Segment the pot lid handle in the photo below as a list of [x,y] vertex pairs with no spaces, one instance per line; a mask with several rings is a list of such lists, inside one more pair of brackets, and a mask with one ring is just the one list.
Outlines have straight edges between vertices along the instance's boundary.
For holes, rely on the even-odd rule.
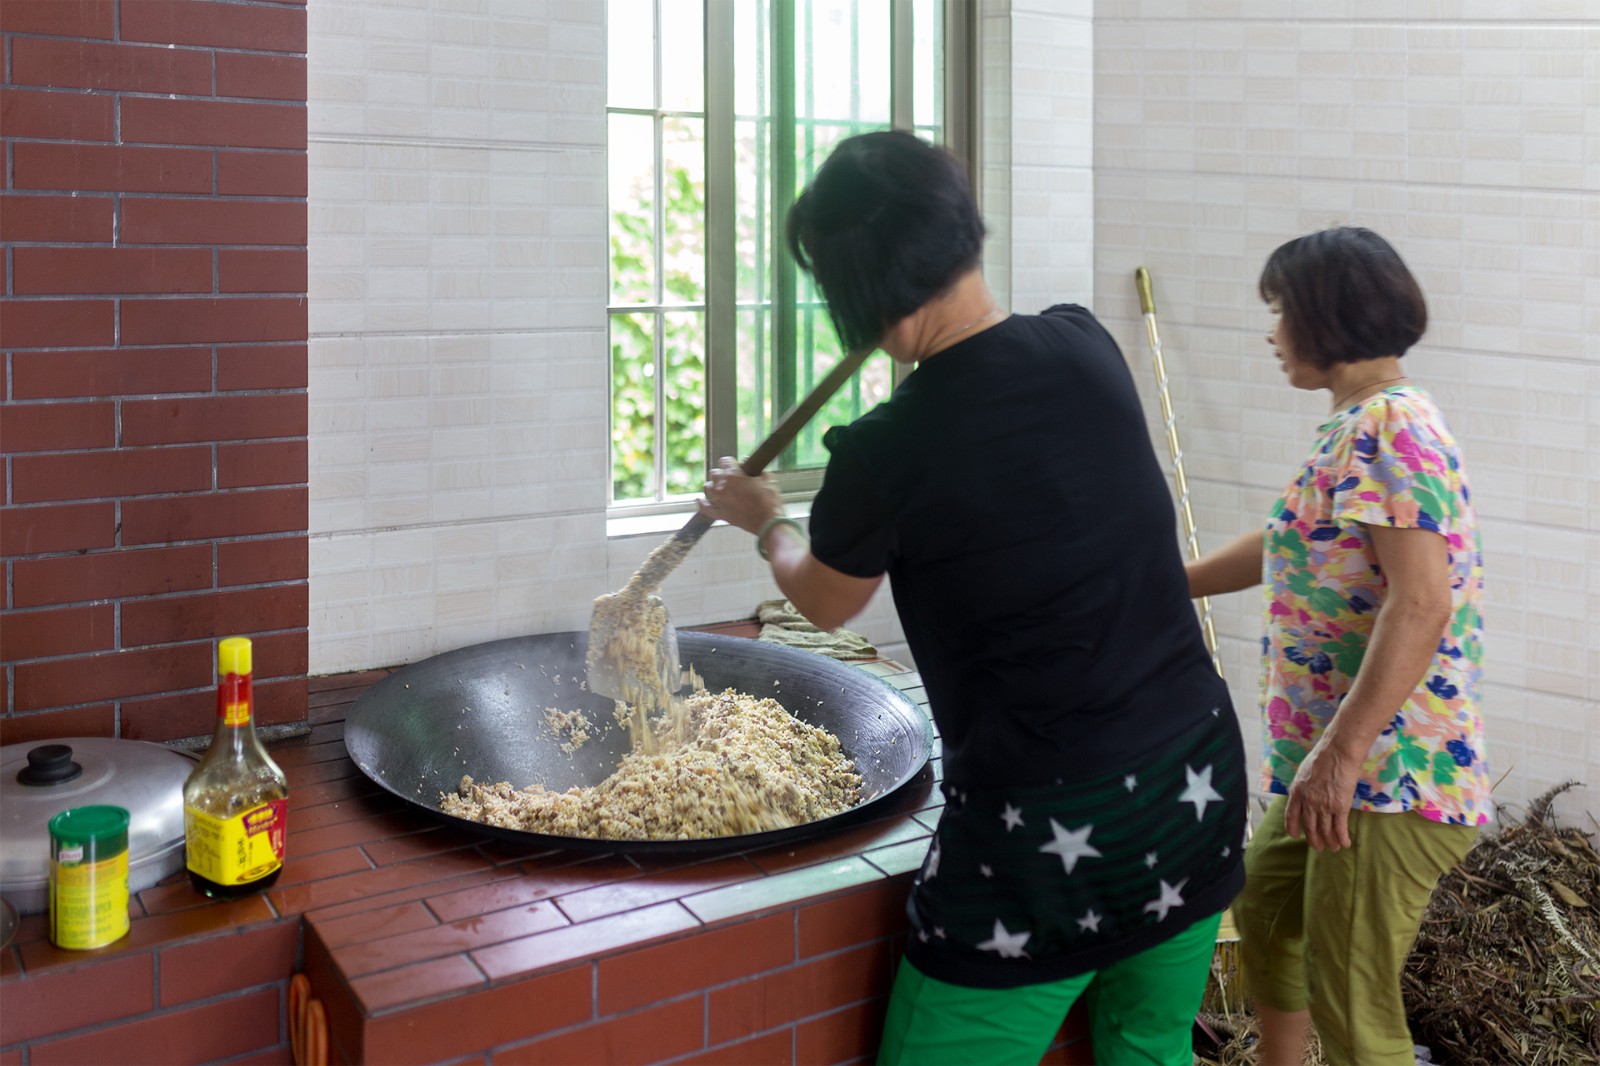
[[28,786],[51,786],[72,780],[82,775],[82,766],[72,760],[73,748],[64,744],[48,744],[33,748],[27,752],[27,766],[17,773],[16,778],[21,784]]

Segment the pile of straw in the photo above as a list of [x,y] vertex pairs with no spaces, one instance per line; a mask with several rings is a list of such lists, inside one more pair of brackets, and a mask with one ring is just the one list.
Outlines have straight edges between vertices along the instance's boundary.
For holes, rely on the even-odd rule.
[[[1571,1066],[1600,1063],[1600,855],[1582,830],[1555,825],[1551,810],[1555,797],[1575,786],[1570,782],[1539,796],[1519,822],[1500,812],[1500,829],[1483,835],[1462,863],[1440,880],[1401,979],[1413,1039],[1428,1050],[1432,1062],[1454,1066]],[[1246,1003],[1235,940],[1220,938],[1195,1034],[1196,1061],[1202,1066],[1255,1066],[1258,1026]],[[1305,1066],[1320,1066],[1325,1060],[1313,1034]]]

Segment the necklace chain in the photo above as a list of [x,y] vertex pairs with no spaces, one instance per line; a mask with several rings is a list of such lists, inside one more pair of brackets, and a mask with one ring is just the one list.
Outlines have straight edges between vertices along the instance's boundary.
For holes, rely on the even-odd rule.
[[1396,377],[1363,384],[1350,392],[1341,400],[1336,400],[1332,406],[1335,411],[1342,409],[1349,400],[1366,389],[1406,380],[1406,375],[1401,375]]
[[973,327],[1003,313],[1000,307],[996,306],[983,315],[942,334],[929,345],[930,351],[924,354],[923,358],[940,350],[940,346],[949,338],[956,336]]

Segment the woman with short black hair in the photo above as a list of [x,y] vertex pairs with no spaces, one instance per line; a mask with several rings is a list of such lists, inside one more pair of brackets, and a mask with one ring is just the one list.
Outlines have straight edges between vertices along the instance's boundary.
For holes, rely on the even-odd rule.
[[1233,906],[1248,980],[1262,1026],[1259,1060],[1264,1066],[1299,1066],[1308,1025],[1314,1021],[1327,1059],[1336,1066],[1411,1066],[1413,1058],[1399,978],[1434,885],[1466,854],[1491,811],[1478,688],[1482,651],[1482,567],[1477,528],[1460,448],[1431,396],[1408,379],[1399,362],[1428,324],[1421,288],[1391,244],[1368,229],[1342,226],[1291,240],[1272,253],[1260,277],[1259,293],[1279,318],[1269,341],[1293,388],[1329,391],[1333,406],[1305,462],[1274,505],[1266,526],[1187,566],[1193,596],[1216,595],[1265,583],[1262,702],[1263,786],[1275,795],[1246,851],[1247,887]]
[[1129,370],[1113,339],[1084,307],[1060,304],[1038,315],[1008,315],[997,306],[978,269],[983,228],[959,163],[908,133],[885,132],[843,140],[793,206],[787,225],[792,250],[815,277],[846,345],[880,347],[899,362],[918,366],[883,404],[823,437],[831,456],[811,512],[809,544],[769,479],[744,477],[730,458],[719,461],[705,485],[703,513],[753,532],[781,590],[816,625],[834,629],[863,609],[886,575],[941,738],[944,808],[909,901],[912,934],[892,992],[880,1053],[881,1062],[1038,1062],[1078,996],[1087,995],[1098,1061],[1189,1066],[1192,1024],[1207,980],[1220,914],[1238,890],[1246,792],[1239,726],[1189,603],[1173,508]]

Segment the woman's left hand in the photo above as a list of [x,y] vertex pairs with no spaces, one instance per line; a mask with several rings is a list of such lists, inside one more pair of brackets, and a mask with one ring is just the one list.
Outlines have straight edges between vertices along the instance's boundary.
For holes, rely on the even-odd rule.
[[1334,851],[1352,846],[1348,831],[1348,819],[1362,762],[1343,755],[1327,742],[1325,733],[1301,763],[1289,790],[1284,822],[1288,833],[1297,839],[1303,836],[1313,849]]
[[703,492],[699,505],[700,513],[710,519],[723,521],[755,534],[767,520],[783,513],[782,496],[775,482],[767,475],[752,477],[744,473],[733,457],[723,457],[718,462],[703,485]]

